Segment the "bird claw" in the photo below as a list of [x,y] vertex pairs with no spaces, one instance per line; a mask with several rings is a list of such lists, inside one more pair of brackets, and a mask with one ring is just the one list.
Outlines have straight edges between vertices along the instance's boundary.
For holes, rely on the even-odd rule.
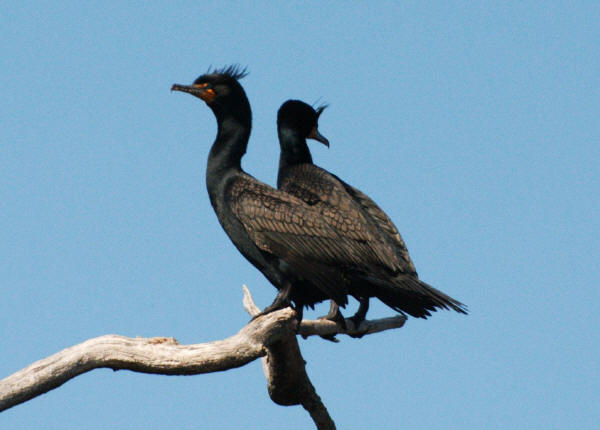
[[340,342],[339,339],[337,339],[335,334],[331,334],[333,335],[320,335],[321,338],[328,341],[335,343],[339,343]]
[[[323,320],[328,320],[334,322],[337,326],[342,328],[345,332],[346,326],[345,319],[337,307],[335,307],[335,312],[330,311],[329,313],[323,316],[318,317],[318,319]],[[320,335],[320,337],[331,342],[338,343],[340,339],[337,339],[335,333],[330,335]]]
[[357,339],[362,338],[366,333],[367,335],[367,329],[365,329],[361,331],[358,330],[364,320],[364,316],[360,315],[355,315],[347,319],[351,321],[354,327],[353,327],[355,331],[354,333],[348,333],[348,335],[352,337]]

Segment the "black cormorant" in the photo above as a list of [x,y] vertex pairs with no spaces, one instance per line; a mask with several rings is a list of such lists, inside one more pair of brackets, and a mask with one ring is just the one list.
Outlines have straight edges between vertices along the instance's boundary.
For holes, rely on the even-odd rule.
[[245,93],[238,81],[246,72],[236,67],[228,67],[202,75],[191,85],[174,84],[171,89],[189,93],[203,100],[211,109],[216,117],[218,129],[216,138],[209,153],[206,175],[206,182],[211,203],[223,228],[237,248],[279,291],[273,303],[262,311],[266,313],[286,306],[292,301],[296,306],[296,311],[301,319],[303,306],[310,306],[330,298],[343,307],[347,302],[348,287],[339,268],[342,263],[358,264],[368,250],[359,238],[348,236],[344,225],[337,229],[325,220],[319,210],[296,197],[261,182],[244,172],[241,167],[241,159],[246,150],[251,128],[251,109]]
[[[336,176],[313,164],[306,138],[312,138],[328,146],[329,142],[318,132],[318,119],[325,106],[315,109],[305,103],[297,100],[289,100],[282,105],[278,112],[277,123],[281,150],[277,184],[279,189],[298,197],[319,211],[327,223],[346,237],[363,245],[358,254],[359,262],[338,260],[337,268],[341,273],[349,292],[359,300],[361,306],[353,318],[356,324],[364,319],[368,309],[369,297],[377,297],[396,311],[405,312],[415,317],[425,318],[438,308],[449,308],[461,313],[465,313],[464,305],[418,279],[417,273],[408,253],[406,246],[393,222],[375,202],[359,190],[347,184]],[[339,312],[333,300],[328,318],[332,318]]]

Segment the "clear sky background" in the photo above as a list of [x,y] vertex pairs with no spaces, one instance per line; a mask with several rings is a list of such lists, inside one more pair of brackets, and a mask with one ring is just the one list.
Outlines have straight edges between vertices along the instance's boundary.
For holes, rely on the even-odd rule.
[[[42,358],[88,338],[111,333],[133,336],[173,336],[183,343],[205,342],[233,335],[250,319],[242,307],[242,284],[247,284],[261,308],[273,301],[276,291],[235,249],[217,222],[205,190],[206,157],[217,130],[213,114],[198,98],[168,91],[173,83],[190,83],[210,66],[247,65],[251,74],[242,81],[253,108],[254,126],[243,168],[266,183],[275,184],[278,155],[275,116],[280,103],[289,98],[331,104],[321,117],[320,129],[332,146],[312,145],[314,161],[370,195],[390,215],[403,235],[422,279],[469,305],[470,316],[443,311],[426,320],[410,319],[402,329],[333,344],[314,337],[300,342],[310,377],[340,429],[597,429],[600,406],[599,268],[600,12],[599,2],[411,2],[138,2],[12,2],[2,5],[0,43],[0,378]],[[100,370],[82,375],[55,390],[0,414],[1,429],[313,429],[312,421],[301,407],[278,407],[269,398],[259,361],[238,369],[211,375],[172,377]],[[380,303],[370,310],[371,319],[394,314]],[[323,305],[308,317],[326,313]]]

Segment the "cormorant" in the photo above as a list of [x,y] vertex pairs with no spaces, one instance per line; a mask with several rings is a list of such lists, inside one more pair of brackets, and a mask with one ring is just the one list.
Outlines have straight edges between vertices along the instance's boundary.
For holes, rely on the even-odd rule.
[[273,303],[263,310],[263,314],[285,307],[293,301],[300,320],[304,306],[312,306],[316,303],[330,299],[343,307],[347,302],[348,289],[338,265],[347,262],[356,265],[367,251],[360,240],[345,234],[346,226],[342,225],[337,229],[325,220],[319,211],[300,199],[261,182],[244,172],[241,167],[241,159],[246,151],[251,129],[251,111],[249,102],[243,89],[238,80],[246,75],[245,70],[232,66],[199,76],[192,85],[173,84],[172,90],[189,93],[203,100],[215,114],[218,128],[217,135],[209,154],[206,175],[206,183],[211,203],[223,228],[242,255],[258,268],[279,291]]
[[[312,138],[328,146],[330,142],[318,132],[318,119],[326,106],[321,106],[316,110],[307,104],[297,100],[288,100],[279,109],[277,119],[278,133],[281,150],[277,183],[278,189],[285,191],[301,199],[319,211],[327,223],[347,237],[362,244],[358,263],[338,260],[337,270],[341,272],[350,293],[360,301],[360,307],[353,319],[357,326],[365,317],[369,304],[369,297],[377,297],[396,311],[405,312],[415,317],[425,318],[438,308],[449,308],[461,313],[466,313],[463,304],[419,280],[405,244],[393,222],[375,202],[359,190],[346,183],[336,176],[313,164],[306,138]],[[340,311],[333,300],[327,318],[333,319]]]

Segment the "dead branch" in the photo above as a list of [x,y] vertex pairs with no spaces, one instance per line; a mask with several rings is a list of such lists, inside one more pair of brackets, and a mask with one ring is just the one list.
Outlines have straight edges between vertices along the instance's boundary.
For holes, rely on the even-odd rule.
[[[402,327],[406,321],[405,315],[397,315],[397,316],[373,320],[364,320],[359,327],[355,327],[354,322],[350,319],[345,319],[346,329],[332,321],[323,319],[313,320],[302,320],[301,324],[297,331],[303,338],[318,335],[318,336],[344,334],[354,337],[377,333],[383,331]],[[243,287],[244,295],[243,304],[248,313],[253,316],[258,314],[261,310],[255,304],[249,291],[245,285]]]
[[[346,330],[327,320],[303,320],[298,329],[293,309],[288,308],[254,318],[236,334],[226,339],[207,343],[191,345],[179,345],[174,338],[132,338],[116,335],[107,335],[87,340],[34,363],[0,381],[0,412],[54,389],[76,376],[97,368],[107,368],[165,375],[189,375],[222,371],[241,366],[261,357],[271,399],[279,405],[302,405],[310,414],[318,429],[336,429],[334,424],[308,377],[298,344],[296,332],[303,336],[343,334],[359,336],[402,326],[406,320],[403,316],[363,322],[357,329],[348,319]],[[248,290],[244,285],[244,306],[251,315],[256,315],[261,311],[254,303]]]
[[[289,332],[278,341],[266,347],[267,355],[261,359],[264,373],[267,380],[268,391],[271,399],[276,403],[283,406],[288,406],[301,404],[310,414],[318,429],[335,430],[335,425],[323,403],[317,393],[306,372],[305,363],[300,351],[295,330]],[[244,295],[244,308],[253,316],[259,314],[260,310],[255,304],[247,287],[243,285]]]

